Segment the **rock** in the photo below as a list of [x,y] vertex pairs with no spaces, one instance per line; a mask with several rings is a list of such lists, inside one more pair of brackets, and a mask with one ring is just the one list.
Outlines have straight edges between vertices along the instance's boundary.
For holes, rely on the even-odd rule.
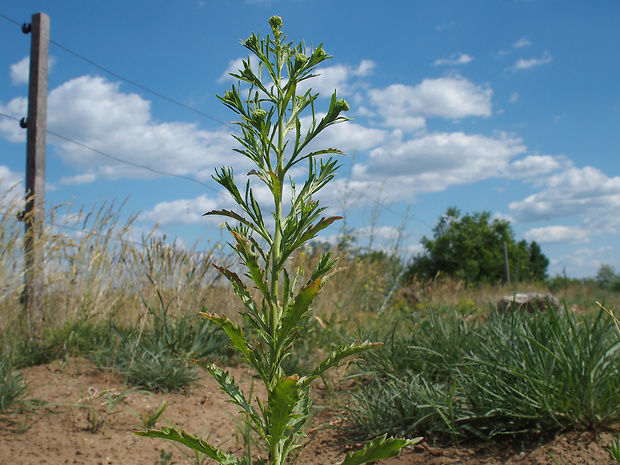
[[525,310],[531,313],[537,310],[542,311],[559,307],[560,303],[556,297],[548,293],[544,294],[542,293],[532,292],[530,293],[519,293],[512,295],[502,297],[497,303],[496,307],[499,312],[504,312],[518,310]]

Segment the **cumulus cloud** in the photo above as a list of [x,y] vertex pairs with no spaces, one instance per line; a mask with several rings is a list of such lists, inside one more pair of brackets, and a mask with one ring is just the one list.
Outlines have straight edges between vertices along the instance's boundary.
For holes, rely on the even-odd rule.
[[14,85],[28,83],[29,81],[29,73],[30,59],[28,55],[18,62],[10,66],[10,73],[12,82]]
[[235,74],[239,74],[239,70],[243,68],[243,61],[249,61],[252,69],[257,76],[258,73],[257,59],[252,60],[252,57],[241,57],[236,59],[230,60],[228,65],[226,69],[223,73],[218,79],[218,82],[235,81],[235,78],[230,75],[231,73]]
[[531,45],[531,43],[530,39],[526,36],[524,36],[513,44],[513,47],[516,48],[520,48],[527,47]]
[[443,59],[439,59],[432,63],[433,66],[439,66],[443,65],[454,66],[459,65],[466,64],[472,61],[474,59],[470,55],[461,53],[457,53],[459,54],[454,54],[448,58]]
[[563,157],[559,156],[541,155],[529,155],[522,159],[517,160],[511,163],[506,169],[505,175],[510,178],[529,178],[553,172],[568,167],[571,163]]
[[11,116],[17,120],[1,117],[0,115],[0,135],[12,143],[24,143],[26,140],[26,131],[20,127],[18,120],[27,116],[28,101],[26,97],[20,97],[12,100],[5,105],[0,103],[0,112]]
[[160,202],[151,209],[140,214],[139,221],[148,221],[164,225],[195,224],[205,223],[206,220],[203,214],[216,209],[221,209],[222,205],[218,200],[210,198],[203,194],[195,199],[179,199],[171,201]]
[[[10,70],[11,80],[14,85],[24,84],[28,84],[29,80],[30,58],[28,55],[18,62],[10,66]],[[52,67],[55,63],[55,57],[49,57],[48,62],[48,72],[51,72]]]
[[375,63],[370,60],[363,60],[356,66],[345,65],[339,64],[331,66],[319,67],[316,71],[317,76],[311,79],[302,82],[298,87],[298,92],[301,93],[311,88],[314,93],[320,93],[322,97],[330,97],[336,89],[339,96],[345,96],[353,94],[359,84],[358,79],[370,75],[375,67]]
[[449,133],[432,133],[409,139],[402,139],[402,132],[394,131],[387,139],[385,143],[370,152],[370,158],[367,162],[356,164],[353,169],[353,180],[364,183],[377,183],[389,177],[390,181],[385,190],[386,197],[390,200],[398,200],[404,197],[410,198],[421,193],[436,192],[444,190],[450,186],[470,183],[502,175],[511,158],[523,153],[526,149],[521,140],[503,133],[493,137],[466,134],[461,132]]
[[575,250],[568,254],[551,260],[552,265],[558,266],[562,265],[569,266],[575,269],[579,269],[581,273],[590,275],[591,276],[595,274],[600,266],[604,264],[610,264],[610,252],[615,248],[608,246],[596,249],[586,248]]
[[592,218],[609,218],[611,213],[615,218],[620,210],[620,177],[610,178],[596,168],[590,167],[579,168],[573,167],[551,176],[545,181],[545,185],[542,191],[532,195],[521,201],[509,203],[509,209],[515,213],[520,220],[527,221],[534,221],[546,218],[556,218],[580,215]]
[[541,58],[534,58],[528,59],[520,58],[511,69],[514,71],[524,70],[543,65],[550,63],[552,59],[551,55],[546,52]]
[[[16,191],[16,186],[23,183],[24,176],[23,173],[16,173],[11,171],[8,167],[4,165],[0,165],[0,196],[4,195],[10,191]],[[20,195],[24,193],[21,190]]]
[[[235,156],[232,151],[234,141],[227,130],[206,131],[199,129],[196,123],[168,122],[159,123],[151,117],[150,102],[136,94],[120,92],[120,84],[110,82],[101,77],[83,76],[65,83],[50,92],[48,99],[48,129],[82,145],[48,135],[48,143],[55,145],[63,162],[75,168],[85,170],[88,176],[76,179],[82,183],[100,176],[112,179],[123,177],[145,178],[157,176],[152,172],[130,164],[146,166],[169,174],[209,177],[214,166],[232,164],[231,157],[236,157],[235,165],[243,167],[248,165],[241,156]],[[11,142],[24,142],[26,133],[14,121],[0,118],[0,133]],[[27,103],[26,98],[16,98],[1,108],[3,112],[13,115],[25,114]],[[88,149],[84,145],[130,163],[125,164]]]
[[84,173],[86,174],[81,174],[69,177],[63,177],[59,180],[59,184],[66,185],[76,185],[92,183],[96,180],[96,175],[93,173]]
[[563,243],[572,243],[589,242],[591,233],[589,230],[581,226],[574,226],[555,225],[544,227],[531,229],[524,234],[524,238],[528,241],[535,241],[540,244]]
[[[335,148],[345,151],[367,150],[377,146],[383,143],[389,132],[383,129],[371,128],[350,121],[344,124],[337,124],[330,127],[316,138],[306,150],[311,151],[328,147]],[[301,120],[302,134],[311,122],[311,117],[303,117]],[[323,113],[316,113],[317,121],[326,115]]]
[[472,116],[488,116],[492,115],[491,102],[493,92],[490,88],[478,86],[466,79],[459,77],[447,77],[435,79],[426,79],[416,86],[409,86],[401,84],[395,84],[382,89],[373,89],[368,92],[370,101],[377,109],[377,113],[383,117],[386,125],[410,131],[422,128],[425,124],[425,117],[440,117],[450,119],[457,119]]
[[[335,90],[337,89],[339,95],[345,96],[352,94],[356,86],[356,79],[370,75],[375,67],[375,63],[371,60],[364,59],[356,66],[338,64],[330,66],[319,66],[316,70],[316,76],[300,83],[298,87],[298,93],[303,93],[312,87],[313,93],[319,93],[323,97],[330,97]],[[218,80],[219,82],[232,81],[236,80],[229,73],[238,74],[238,70],[243,68],[243,61],[249,60],[254,73],[258,75],[257,60],[250,58],[239,58],[230,61],[228,67]],[[268,77],[264,71],[262,75]]]

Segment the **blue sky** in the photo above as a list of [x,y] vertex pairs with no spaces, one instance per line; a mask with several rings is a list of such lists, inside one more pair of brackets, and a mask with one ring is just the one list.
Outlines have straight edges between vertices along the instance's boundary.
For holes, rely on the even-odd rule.
[[[233,154],[232,115],[216,98],[234,83],[227,75],[247,54],[239,42],[254,31],[267,35],[269,16],[281,15],[288,40],[322,46],[334,58],[324,63],[311,87],[321,93],[319,112],[335,88],[349,103],[354,121],[331,128],[321,142],[347,151],[339,177],[319,199],[335,214],[344,213],[359,245],[417,253],[421,236],[432,236],[432,226],[450,205],[466,213],[486,211],[510,221],[518,239],[536,240],[551,260],[550,275],[563,273],[571,277],[593,276],[602,263],[620,269],[620,49],[620,2],[612,0],[594,2],[481,0],[375,1],[296,0],[101,2],[6,2],[0,12],[0,113],[19,119],[26,116],[27,68],[30,40],[15,23],[29,22],[33,13],[44,12],[51,18],[48,130],[98,151],[48,135],[46,196],[49,206],[71,202],[88,207],[106,200],[126,201],[125,214],[138,213],[136,235],[158,226],[158,232],[186,243],[221,237],[220,220],[203,218],[202,212],[233,205],[210,178],[216,167],[233,164],[241,174],[250,167]],[[23,180],[25,168],[25,133],[14,119],[0,116],[0,190]],[[336,223],[327,233],[336,237],[342,230]]]

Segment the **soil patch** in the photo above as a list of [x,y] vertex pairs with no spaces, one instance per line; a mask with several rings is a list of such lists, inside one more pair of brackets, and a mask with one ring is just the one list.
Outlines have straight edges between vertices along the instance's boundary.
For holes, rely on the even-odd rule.
[[[162,463],[196,464],[196,459],[167,441],[136,437],[131,431],[142,429],[140,415],[151,414],[165,401],[168,405],[157,426],[175,426],[202,437],[229,451],[240,454],[242,447],[236,436],[231,407],[225,396],[207,375],[185,393],[154,394],[136,389],[123,390],[122,381],[113,373],[98,370],[86,360],[75,359],[66,364],[60,362],[21,370],[22,374],[29,383],[29,397],[42,400],[47,404],[32,412],[13,416],[0,422],[0,464],[22,465],[63,464],[114,465],[159,465],[166,456],[172,461]],[[556,464],[574,465],[615,463],[605,449],[611,443],[612,435],[573,432],[560,435],[544,445],[487,444],[470,444],[458,447],[434,447],[424,442],[404,452],[400,457],[380,462],[385,465],[504,464]],[[316,416],[308,435],[308,442],[301,452],[298,463],[306,465],[331,465],[339,463],[347,451],[356,449],[356,445],[350,443],[328,426],[338,423],[335,413],[326,408]],[[252,379],[246,368],[230,368],[231,373],[249,390]],[[109,409],[117,399],[116,407]]]

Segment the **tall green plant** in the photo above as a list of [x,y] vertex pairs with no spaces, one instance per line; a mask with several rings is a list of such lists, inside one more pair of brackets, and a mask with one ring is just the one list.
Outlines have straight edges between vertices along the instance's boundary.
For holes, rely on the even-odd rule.
[[[245,276],[260,293],[260,303],[255,299],[242,278],[231,269],[216,267],[230,282],[245,308],[243,314],[252,332],[251,337],[226,316],[206,313],[205,317],[221,326],[233,345],[256,372],[266,388],[266,399],[253,404],[230,375],[214,364],[196,362],[214,377],[261,439],[268,458],[236,457],[183,431],[169,428],[138,433],[143,436],[164,438],[179,442],[223,464],[250,464],[253,459],[258,464],[283,465],[292,451],[299,447],[309,415],[311,404],[310,383],[346,357],[367,350],[378,345],[367,342],[340,347],[304,376],[285,374],[281,364],[289,354],[301,328],[300,321],[307,316],[314,298],[337,270],[329,252],[323,254],[308,280],[301,269],[289,270],[286,265],[294,252],[340,217],[320,217],[324,209],[314,197],[336,174],[337,162],[331,157],[326,161],[316,159],[322,155],[343,153],[336,149],[311,149],[311,142],[326,128],[348,119],[340,114],[349,109],[347,102],[333,94],[327,112],[322,116],[315,111],[318,95],[309,90],[298,94],[298,85],[313,76],[317,65],[329,58],[320,44],[308,54],[303,43],[295,46],[282,35],[282,19],[274,15],[269,21],[273,35],[262,39],[255,33],[241,43],[258,59],[257,68],[253,68],[249,58],[234,77],[249,86],[246,98],[242,98],[240,84],[219,99],[240,117],[241,135],[234,136],[242,147],[235,150],[251,160],[256,168],[248,173],[267,188],[273,199],[270,222],[265,219],[263,206],[259,205],[250,179],[241,187],[236,184],[231,166],[217,170],[214,179],[228,191],[243,213],[218,209],[206,214],[226,216],[237,224],[226,226],[233,238],[232,246],[246,270]],[[343,465],[361,464],[397,455],[403,447],[415,443],[415,440],[395,439],[383,436],[372,441],[363,449],[344,458]],[[296,185],[291,171],[302,163],[307,163],[307,176],[300,189]],[[284,202],[285,185],[291,188],[290,206]],[[310,110],[309,123],[302,126],[301,114]]]

